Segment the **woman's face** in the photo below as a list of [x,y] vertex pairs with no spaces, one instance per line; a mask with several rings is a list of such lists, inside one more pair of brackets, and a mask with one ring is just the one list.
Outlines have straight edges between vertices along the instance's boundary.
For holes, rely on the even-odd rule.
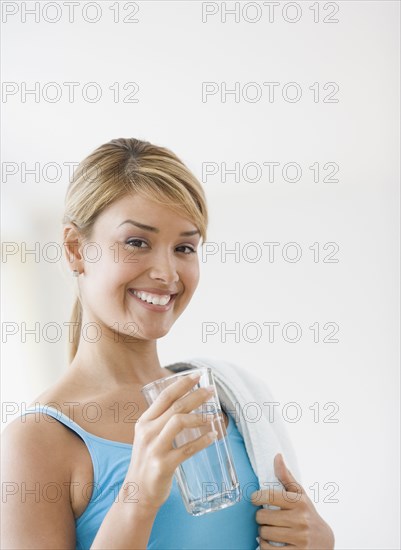
[[[155,339],[165,335],[188,305],[199,281],[199,266],[197,248],[201,237],[194,224],[165,207],[138,195],[128,195],[112,203],[96,218],[90,242],[97,244],[84,247],[83,275],[79,278],[81,297],[84,307],[84,318],[99,323],[103,333],[116,338],[115,332],[121,333],[122,341],[130,342],[136,339]],[[163,300],[161,304],[147,303],[157,296]],[[134,295],[134,291],[147,291],[148,297]],[[164,303],[171,294],[168,304]]]

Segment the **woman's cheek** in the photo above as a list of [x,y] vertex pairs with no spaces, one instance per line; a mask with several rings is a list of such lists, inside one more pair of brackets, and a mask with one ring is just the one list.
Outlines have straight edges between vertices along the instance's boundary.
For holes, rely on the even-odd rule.
[[199,282],[200,276],[200,272],[199,265],[198,261],[196,262],[194,262],[191,273],[191,278],[193,290],[195,290],[197,287]]

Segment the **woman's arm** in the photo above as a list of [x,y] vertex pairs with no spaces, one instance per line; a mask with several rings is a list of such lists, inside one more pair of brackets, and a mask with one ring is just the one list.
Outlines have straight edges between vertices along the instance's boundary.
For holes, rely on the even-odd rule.
[[74,516],[70,500],[70,473],[65,454],[65,445],[59,444],[63,434],[56,422],[37,421],[33,413],[25,417],[24,421],[17,419],[6,427],[2,435],[2,463],[1,548],[6,550],[13,549],[75,549],[75,529]]
[[157,511],[141,506],[139,497],[137,503],[133,502],[136,497],[136,483],[130,481],[123,484],[117,498],[110,508],[103,521],[91,546],[91,550],[100,549],[114,550],[127,549],[142,549],[146,550]]
[[[1,548],[5,550],[18,549],[52,550],[66,549],[70,550],[76,547],[75,519],[71,501],[71,470],[73,459],[68,454],[68,440],[64,427],[56,422],[36,421],[35,414],[26,415],[24,423],[18,419],[7,426],[2,435],[2,465]],[[96,549],[146,549],[157,510],[144,509],[140,502],[133,504],[133,484],[122,485],[119,496],[108,511],[98,531],[91,548]]]

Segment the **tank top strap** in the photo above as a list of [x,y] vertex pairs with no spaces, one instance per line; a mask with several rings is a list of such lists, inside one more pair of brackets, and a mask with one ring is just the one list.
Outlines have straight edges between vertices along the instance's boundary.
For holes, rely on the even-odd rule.
[[[40,416],[47,415],[52,417],[77,433],[86,442],[89,434],[80,426],[63,413],[57,409],[46,405],[35,405],[34,407],[28,408],[21,412],[20,416],[27,414],[36,414],[40,419]],[[45,419],[48,421],[50,419]]]
[[[54,421],[47,418],[50,416],[56,421],[60,422],[73,431],[83,440],[88,450],[91,459],[93,470],[93,483],[95,488],[97,487],[102,475],[102,470],[101,449],[97,449],[96,442],[91,438],[91,434],[87,432],[80,426],[59,410],[55,408],[45,405],[40,405],[36,404],[35,406],[24,410],[20,413],[20,417],[26,414],[36,414],[39,421],[42,417],[46,421]],[[95,491],[90,500],[90,504],[96,498]]]

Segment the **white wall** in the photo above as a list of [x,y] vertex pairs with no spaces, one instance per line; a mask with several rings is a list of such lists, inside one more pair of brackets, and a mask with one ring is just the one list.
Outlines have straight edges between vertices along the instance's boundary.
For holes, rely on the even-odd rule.
[[[73,284],[58,264],[20,254],[23,241],[29,249],[60,241],[63,200],[68,181],[67,162],[77,162],[102,143],[118,137],[139,137],[174,150],[204,182],[211,214],[208,239],[219,252],[203,258],[201,282],[191,305],[159,345],[162,365],[191,356],[214,356],[237,362],[265,379],[280,405],[280,415],[289,402],[296,402],[303,415],[297,423],[286,422],[297,452],[305,486],[320,485],[317,509],[336,531],[336,549],[399,548],[399,325],[399,5],[398,1],[319,2],[319,22],[313,23],[313,2],[280,3],[270,21],[266,4],[237,2],[238,17],[222,18],[223,2],[138,2],[137,23],[113,23],[112,2],[98,2],[99,22],[86,22],[96,17],[94,3],[82,2],[71,24],[65,3],[42,3],[36,17],[22,13],[34,3],[3,2],[3,81],[17,93],[3,96],[2,240],[6,243],[17,242],[14,255],[3,256],[3,305],[2,396],[4,408],[30,401],[59,377],[67,365],[67,331],[56,344],[30,335],[22,342],[22,322],[28,327],[69,321]],[[339,165],[338,182],[314,182],[309,167],[318,162],[323,176],[328,161]],[[121,89],[127,81],[138,83],[137,103],[114,102],[110,86],[119,81],[123,98],[130,90]],[[236,182],[232,174],[223,183],[220,169],[223,162],[230,168],[257,162],[261,171],[260,181],[252,182],[257,170],[249,168]],[[290,183],[281,177],[281,167],[288,162],[297,162],[303,170],[299,181]],[[60,177],[51,168],[37,180],[22,170],[35,164],[59,163]],[[296,82],[303,95],[297,103],[282,99],[283,84]],[[303,330],[298,343],[284,340],[281,328],[292,321]],[[87,82],[97,82],[103,97],[94,104],[81,96]],[[295,242],[303,255],[297,263],[282,259],[283,244]],[[241,88],[237,103],[232,94],[222,100],[220,91],[224,82],[231,90],[237,81]],[[37,101],[21,92],[24,81],[29,89],[38,81],[41,95]],[[219,93],[202,99],[203,82],[215,82]],[[322,101],[334,88],[322,89],[326,82],[337,83],[336,104]],[[239,342],[230,334],[224,342],[221,323],[232,329],[239,322]],[[222,247],[233,248],[238,241],[240,257],[221,258]],[[78,82],[75,101],[69,102],[65,82]],[[268,177],[266,162],[281,163],[273,183]],[[274,261],[270,262],[264,242],[279,242]],[[201,335],[206,323],[217,323],[218,333],[207,338]],[[338,324],[337,343],[323,342],[332,330],[326,323]],[[336,243],[335,264],[322,261],[334,248],[322,249],[328,242]],[[324,409],[329,402],[336,403],[335,424],[323,421],[333,409]],[[205,163],[217,163],[218,174],[204,178]],[[264,82],[280,82],[271,103]],[[50,102],[56,89],[44,85],[55,81],[63,92],[59,101]],[[265,322],[281,323],[270,343]],[[131,13],[132,3],[120,2],[121,18]],[[313,262],[312,243],[319,243],[320,261]],[[321,90],[316,103],[309,86],[317,82]],[[16,334],[6,336],[4,323],[15,323]],[[320,324],[319,342],[314,342],[311,325]],[[337,485],[336,503],[328,503],[332,487]],[[320,408],[319,422],[314,422],[311,405]],[[202,10],[217,11],[202,22]],[[324,23],[321,18],[338,19],[338,23]],[[13,177],[3,172],[14,168],[17,172]],[[3,426],[15,416],[3,416]],[[259,247],[260,260],[251,261]],[[262,95],[252,102],[258,89]]]

